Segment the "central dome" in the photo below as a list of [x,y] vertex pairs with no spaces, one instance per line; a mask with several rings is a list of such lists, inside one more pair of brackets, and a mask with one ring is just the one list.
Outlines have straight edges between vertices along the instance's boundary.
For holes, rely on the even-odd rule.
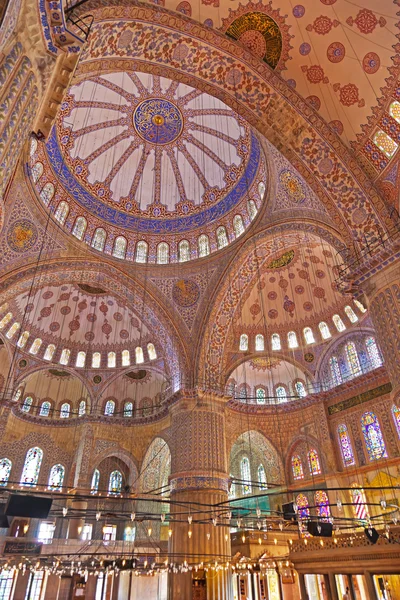
[[143,101],[135,110],[133,116],[133,123],[137,133],[145,141],[155,144],[163,145],[175,142],[181,133],[183,126],[183,117],[178,107],[171,102],[160,98],[152,98]]

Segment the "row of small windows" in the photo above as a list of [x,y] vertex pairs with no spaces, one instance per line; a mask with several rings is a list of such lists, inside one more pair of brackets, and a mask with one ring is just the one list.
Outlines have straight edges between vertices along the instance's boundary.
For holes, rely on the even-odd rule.
[[[372,139],[374,144],[384,153],[387,158],[392,158],[399,146],[398,142],[397,142],[387,133],[381,129],[378,129],[375,133]],[[398,123],[400,123],[400,103],[397,101],[393,101],[389,107],[389,113],[392,118]]]
[[367,359],[369,364],[363,365],[365,358],[359,356],[355,343],[351,340],[346,344],[344,349],[345,353],[343,357],[338,358],[336,355],[332,355],[329,360],[329,365],[331,380],[335,386],[340,384],[349,379],[357,376],[363,373],[363,371],[378,368],[383,364],[382,357],[374,337],[368,336],[365,340],[365,344],[367,352]]
[[[126,401],[123,406],[122,416],[125,418],[131,418],[135,416],[149,416],[153,411],[153,405],[150,398],[146,398],[141,401],[141,407],[135,410],[133,402],[129,401]],[[38,414],[42,417],[49,417],[54,411],[50,401],[45,400],[41,403]],[[61,405],[59,412],[59,418],[68,419],[72,414],[70,402],[66,402]],[[115,414],[116,404],[114,400],[111,399],[106,401],[104,408],[104,416],[112,416]],[[26,413],[30,413],[33,405],[33,397],[29,395],[24,398],[21,408],[21,410]],[[86,400],[80,400],[78,408],[78,417],[84,416],[87,412]],[[22,394],[22,390],[20,388],[14,396],[13,400],[18,401]]]
[[[236,391],[234,382],[233,385],[232,383],[233,389],[229,390],[236,395],[237,399],[241,401],[247,401],[251,396],[250,386],[246,384],[239,384]],[[273,396],[279,403],[288,401],[290,394],[286,385],[279,384],[274,387]],[[269,391],[265,386],[256,386],[254,390],[255,394],[256,403],[260,405],[265,405],[269,396]],[[307,396],[307,392],[304,383],[300,380],[293,381],[293,387],[296,395],[300,398]]]
[[[315,449],[311,449],[307,454],[307,460],[309,472],[310,476],[318,475],[322,473],[321,469],[320,460],[317,452]],[[304,478],[304,472],[302,458],[298,455],[293,455],[291,459],[291,464],[292,472],[294,480],[299,480]]]
[[[354,483],[349,491],[353,514],[355,518],[366,522],[369,518],[369,513],[365,493],[363,489],[359,487],[359,484]],[[314,505],[317,509],[318,516],[328,519],[330,518],[329,498],[325,491],[318,491],[314,493]],[[303,493],[299,493],[295,499],[295,503],[299,519],[307,520],[310,516],[310,506],[308,497]]]

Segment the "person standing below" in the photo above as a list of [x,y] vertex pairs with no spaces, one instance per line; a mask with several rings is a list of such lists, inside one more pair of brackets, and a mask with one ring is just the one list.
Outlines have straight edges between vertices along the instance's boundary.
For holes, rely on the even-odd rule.
[[342,600],[350,600],[349,588],[347,587],[346,586],[346,590],[342,597]]

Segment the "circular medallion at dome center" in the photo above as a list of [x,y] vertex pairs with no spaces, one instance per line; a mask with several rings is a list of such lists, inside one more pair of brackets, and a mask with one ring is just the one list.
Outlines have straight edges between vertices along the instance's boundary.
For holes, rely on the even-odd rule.
[[165,145],[173,142],[180,136],[183,126],[183,117],[178,107],[168,100],[157,98],[149,98],[140,103],[133,112],[133,123],[136,130],[140,137],[146,141],[155,144]]

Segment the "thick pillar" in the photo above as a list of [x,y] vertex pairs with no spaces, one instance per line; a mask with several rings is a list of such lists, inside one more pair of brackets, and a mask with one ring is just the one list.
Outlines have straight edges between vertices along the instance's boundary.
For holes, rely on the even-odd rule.
[[[225,441],[225,402],[220,398],[201,393],[185,392],[171,408],[171,522],[172,536],[170,540],[170,553],[176,558],[170,559],[181,566],[186,560],[189,565],[204,564],[207,583],[207,600],[232,600],[231,569],[226,567],[231,557],[229,525],[226,514],[218,505],[228,500],[228,480]],[[169,600],[192,600],[192,579],[190,570],[185,573],[171,573],[169,580]],[[189,525],[188,516],[192,516],[193,520]],[[172,517],[175,513],[179,513],[176,520]]]

